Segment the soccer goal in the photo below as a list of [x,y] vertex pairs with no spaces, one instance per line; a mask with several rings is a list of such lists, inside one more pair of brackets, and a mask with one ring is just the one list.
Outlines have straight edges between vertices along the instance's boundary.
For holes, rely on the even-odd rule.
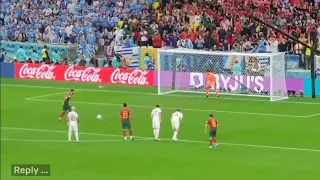
[[[215,74],[216,78],[216,88],[219,88],[221,94],[230,95],[265,97],[269,97],[271,101],[275,101],[288,99],[287,89],[285,75],[285,53],[246,53],[230,52],[204,51],[185,49],[160,49],[158,55],[159,61],[157,65],[158,75],[158,94],[163,95],[171,93],[204,93],[205,91],[206,82],[205,73],[209,70]],[[213,93],[214,89],[211,90]]]

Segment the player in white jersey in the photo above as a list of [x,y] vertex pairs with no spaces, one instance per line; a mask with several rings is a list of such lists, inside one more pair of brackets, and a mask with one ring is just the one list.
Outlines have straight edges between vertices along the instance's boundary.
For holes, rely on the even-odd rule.
[[180,124],[183,118],[183,114],[181,113],[180,109],[177,109],[172,115],[171,120],[173,131],[173,135],[172,140],[177,141],[178,141],[178,138],[177,138],[180,126]]
[[154,136],[155,140],[159,141],[160,127],[162,120],[162,112],[159,105],[156,105],[156,108],[152,110],[151,114],[152,122]]
[[78,133],[80,123],[78,113],[76,112],[75,111],[76,108],[75,107],[71,107],[71,111],[68,114],[68,124],[69,128],[68,139],[70,142],[72,139],[72,132],[74,132],[75,133],[76,141],[79,142],[79,131]]

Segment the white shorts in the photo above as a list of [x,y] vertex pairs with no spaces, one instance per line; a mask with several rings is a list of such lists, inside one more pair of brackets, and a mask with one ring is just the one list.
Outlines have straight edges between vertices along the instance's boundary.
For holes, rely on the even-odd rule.
[[160,120],[152,120],[152,125],[153,129],[160,129]]
[[69,124],[69,132],[73,132],[71,131],[75,132],[78,132],[78,125],[76,124]]
[[179,129],[180,125],[180,121],[172,121],[172,129],[176,130]]

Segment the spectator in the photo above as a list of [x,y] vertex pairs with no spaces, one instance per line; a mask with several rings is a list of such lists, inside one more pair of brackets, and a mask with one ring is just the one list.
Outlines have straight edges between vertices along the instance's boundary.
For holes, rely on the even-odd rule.
[[188,38],[184,39],[183,45],[184,43],[184,48],[191,49],[195,48],[194,47],[194,42],[192,42],[192,40]]
[[147,70],[154,70],[155,65],[155,61],[153,58],[152,60],[148,62]]
[[144,69],[148,69],[149,65],[149,64],[151,61],[151,59],[148,53],[146,53],[144,59],[144,65],[145,65]]
[[[147,31],[143,31],[141,32],[140,41],[140,46],[147,47],[148,47],[148,43],[149,45],[148,41],[148,37],[147,36],[148,32]],[[155,36],[156,38],[156,42],[158,42],[159,37],[158,39],[157,37],[159,36]],[[157,45],[159,44],[155,44]],[[161,45],[160,46],[161,48]]]
[[47,49],[47,46],[45,45],[42,50],[41,52],[42,54],[42,61],[45,62],[50,60],[49,53]]
[[6,62],[7,61],[6,57],[6,53],[4,49],[3,48],[1,49],[0,62]]
[[90,64],[95,67],[99,67],[98,60],[98,58],[94,57],[93,56],[90,60]]
[[204,40],[202,36],[200,35],[199,35],[196,40],[195,42],[196,44],[196,48],[199,50],[203,50],[204,48],[205,41]]
[[[310,70],[311,68],[311,60],[312,62],[311,54],[311,50],[310,48],[306,48],[305,53],[305,68],[306,70]],[[307,40],[307,45],[312,46],[310,40]]]
[[276,38],[272,37],[269,38],[269,42],[270,46],[269,44],[269,49],[271,53],[278,53],[279,52],[278,45],[279,47],[279,43]]
[[120,55],[116,54],[114,58],[112,60],[112,67],[116,68],[120,68],[121,66],[121,59]]
[[17,61],[20,62],[25,62],[27,59],[27,57],[25,49],[21,46],[20,47],[17,51],[16,53]]
[[263,53],[267,52],[267,49],[268,43],[264,37],[264,35],[262,34],[260,34],[260,39],[258,43],[258,51],[259,53]]
[[236,60],[233,65],[232,68],[233,75],[241,75],[242,73],[242,69],[243,69],[240,64],[239,65],[237,60]]
[[51,50],[51,59],[53,62],[54,63],[55,63],[61,60],[61,58],[59,54],[58,55],[57,50],[53,50],[52,52]]
[[30,58],[34,61],[40,61],[41,59],[41,58],[37,52],[36,50],[32,50],[34,51],[30,54]]

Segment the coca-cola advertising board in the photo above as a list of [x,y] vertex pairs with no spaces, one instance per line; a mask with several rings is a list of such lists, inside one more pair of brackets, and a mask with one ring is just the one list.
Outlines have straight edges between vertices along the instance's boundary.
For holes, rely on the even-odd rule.
[[[254,76],[236,75],[232,77],[221,74],[216,74],[217,84],[217,88],[230,89],[234,91],[240,90],[241,84],[245,85],[256,92],[264,90],[268,90],[269,92],[270,86],[270,77]],[[192,86],[199,87],[205,85],[205,74],[203,73],[191,72],[193,73],[185,72],[176,72],[175,77],[179,81],[174,81],[175,85],[182,87],[187,89]],[[294,90],[299,92],[304,90],[304,79],[300,78],[286,78],[286,84],[288,90]],[[160,71],[160,83],[162,87],[171,87],[173,84],[173,73],[169,71]],[[156,74],[156,79],[155,84],[157,84],[159,80],[158,78],[158,74]]]
[[39,64],[27,64],[16,64],[15,77],[18,78],[29,79],[50,80],[73,81],[94,83],[113,84],[133,85],[140,86],[154,86],[154,72],[150,71],[133,69],[127,69],[105,68],[88,67],[80,66],[51,65]]

